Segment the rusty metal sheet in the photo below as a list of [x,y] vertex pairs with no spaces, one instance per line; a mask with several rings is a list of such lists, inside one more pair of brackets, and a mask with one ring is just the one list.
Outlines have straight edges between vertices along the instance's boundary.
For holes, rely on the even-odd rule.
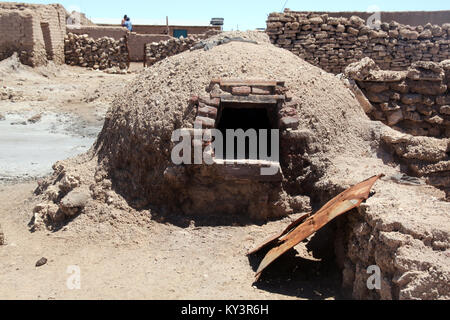
[[310,214],[304,214],[298,219],[294,221],[282,232],[276,235],[265,241],[263,245],[260,246],[247,254],[250,255],[254,254],[271,245],[278,241],[281,237],[289,233],[295,228],[305,221],[306,219],[310,217]]
[[370,192],[375,183],[385,175],[375,176],[348,189],[330,201],[315,214],[303,222],[302,218],[292,224],[278,236],[273,238],[269,241],[251,252],[253,254],[273,244],[277,244],[277,246],[268,252],[258,268],[256,276],[257,281],[264,270],[276,260],[284,254],[321,229],[326,225],[337,217],[351,210],[360,206],[363,202],[369,198]]

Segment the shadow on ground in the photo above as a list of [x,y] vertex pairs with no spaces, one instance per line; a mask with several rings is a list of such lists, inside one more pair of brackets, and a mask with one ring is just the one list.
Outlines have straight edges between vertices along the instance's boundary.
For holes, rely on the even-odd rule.
[[[334,252],[334,247],[331,242],[333,238],[333,231],[329,228],[318,233],[309,240],[305,242],[307,249],[311,252],[313,257],[302,257],[298,250],[293,249],[277,260],[264,271],[259,281],[254,284],[258,289],[270,292],[303,299],[316,300],[324,300],[329,299],[344,300],[350,298],[347,293],[342,290],[342,274],[336,263]],[[248,257],[250,264],[255,272],[256,272],[262,260],[270,248]]]

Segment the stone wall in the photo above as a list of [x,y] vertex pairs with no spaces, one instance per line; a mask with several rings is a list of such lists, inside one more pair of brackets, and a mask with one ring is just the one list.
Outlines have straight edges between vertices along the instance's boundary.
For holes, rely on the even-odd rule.
[[197,39],[193,37],[186,38],[172,38],[168,40],[158,42],[154,42],[146,44],[145,49],[145,65],[150,66],[157,62],[166,58],[180,53],[190,49],[197,41]]
[[[68,26],[66,31],[74,34],[83,35],[85,34],[92,38],[97,39],[104,37],[109,37],[118,40],[128,35],[128,45],[130,57],[130,61],[135,62],[143,62],[147,51],[146,48],[146,44],[157,42],[166,41],[174,38],[160,31],[160,26],[136,26],[139,27],[149,27],[147,28],[137,28],[140,32],[130,32],[125,28],[118,26],[83,26],[75,28]],[[193,31],[192,34],[195,34],[195,38],[203,39],[221,32],[217,28],[195,27],[191,27]],[[197,32],[207,30],[206,33],[197,34]],[[172,40],[169,44],[173,44]]]
[[65,18],[65,9],[60,5],[40,5],[17,3],[0,3],[0,60],[7,58],[14,52],[18,52],[21,62],[32,66],[36,66],[46,64],[48,60],[52,60],[58,63],[64,63],[64,45],[65,27],[66,23]]
[[361,61],[350,65],[345,69],[346,83],[354,92],[364,109],[371,119],[381,121],[395,130],[384,130],[380,137],[384,146],[403,167],[403,171],[410,176],[424,178],[428,184],[444,190],[449,198],[450,194],[450,97],[448,88],[450,84],[450,59],[440,63],[430,62],[416,62],[406,71],[390,71],[380,70],[371,58],[365,58]]
[[[392,21],[396,21],[401,24],[418,26],[416,25],[424,25],[428,23],[441,25],[450,21],[450,10],[443,10],[441,11],[399,11],[380,12],[381,21],[389,22]],[[373,12],[344,11],[342,12],[321,12],[317,11],[313,13],[321,15],[326,14],[330,17],[341,17],[350,18],[353,16],[358,16],[364,20],[368,20],[373,14]],[[306,14],[310,12],[302,11],[296,11],[296,13],[301,13]]]
[[127,38],[125,37],[119,40],[115,40],[112,38],[105,37],[95,40],[85,35],[78,35],[70,33],[66,36],[65,43],[65,49],[66,63],[74,66],[89,67],[102,70],[117,67],[124,69],[128,68],[129,64],[129,56],[127,46]]
[[331,17],[326,14],[304,13],[286,11],[282,13],[273,13],[269,15],[266,31],[273,44],[291,51],[312,64],[332,73],[342,73],[346,66],[365,57],[371,57],[382,69],[391,70],[405,70],[415,61],[432,61],[439,62],[450,58],[449,44],[450,22],[441,26],[428,24],[424,26],[411,27],[393,21],[389,23],[382,23],[379,30],[368,27],[366,21],[356,16],[349,18],[339,17],[341,18]]
[[448,89],[450,85],[450,60],[446,60],[440,63],[430,62],[415,62],[407,71],[390,71],[380,70],[373,60],[365,57],[362,61],[349,65],[345,71],[346,77],[354,80],[372,105],[366,108],[366,113],[374,120],[382,121],[387,125],[393,127],[415,136],[450,137],[450,97]]

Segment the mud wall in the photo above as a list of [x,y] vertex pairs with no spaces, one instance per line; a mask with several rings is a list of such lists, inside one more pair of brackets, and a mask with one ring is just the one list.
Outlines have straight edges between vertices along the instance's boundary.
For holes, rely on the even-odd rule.
[[14,3],[0,3],[0,60],[8,57],[14,52],[18,52],[22,63],[34,66],[46,64],[48,60],[52,60],[58,63],[64,63],[64,54],[65,18],[65,9],[60,5],[37,5]]
[[130,60],[134,62],[140,62],[144,61],[146,49],[145,48],[146,44],[154,42],[158,42],[173,39],[173,38],[167,35],[157,34],[137,34],[133,32],[129,34],[128,40],[128,44],[130,56]]
[[450,58],[449,42],[450,22],[441,26],[428,24],[424,26],[413,27],[393,21],[389,23],[384,22],[380,25],[380,29],[372,29],[366,25],[366,21],[354,15],[350,18],[340,17],[332,17],[327,14],[305,13],[286,11],[282,13],[273,13],[269,15],[266,31],[273,44],[291,51],[312,64],[335,74],[342,73],[346,66],[365,57],[371,57],[382,69],[391,70],[405,70],[415,61],[432,61],[439,62]]
[[125,37],[119,40],[115,40],[112,38],[105,37],[95,40],[85,35],[78,35],[70,33],[66,36],[65,43],[65,49],[66,63],[74,66],[89,67],[102,70],[114,67],[119,67],[120,69],[124,69],[128,68],[129,60],[129,56],[127,46],[127,38]]
[[125,36],[129,32],[126,28],[118,26],[116,27],[94,26],[88,26],[74,27],[68,26],[66,31],[74,34],[81,35],[87,34],[91,38],[98,39],[104,37],[109,37],[114,39],[119,40]]
[[177,26],[169,25],[169,30],[167,34],[168,29],[166,25],[133,25],[133,31],[139,34],[164,34],[172,36],[174,35],[173,32],[177,29],[186,30],[189,35],[195,35],[202,34],[206,33],[210,31],[221,31],[221,28],[217,26]]

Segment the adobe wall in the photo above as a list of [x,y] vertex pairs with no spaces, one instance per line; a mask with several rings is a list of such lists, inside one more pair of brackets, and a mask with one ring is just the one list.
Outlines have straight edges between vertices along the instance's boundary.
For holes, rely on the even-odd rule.
[[46,64],[48,60],[52,60],[58,63],[64,63],[64,45],[65,27],[66,23],[65,18],[65,9],[60,5],[40,5],[17,3],[0,3],[0,59],[6,58],[12,54],[12,52],[17,51],[22,62],[29,65],[34,66]]
[[45,51],[43,46],[41,45],[39,49],[34,47],[33,28],[34,18],[31,10],[16,11],[10,10],[1,10],[0,15],[0,60],[6,59],[15,52],[19,53],[21,62],[29,65],[33,65],[35,59],[40,60],[45,56]]
[[107,26],[84,26],[84,25],[78,28],[67,26],[67,32],[79,35],[87,34],[91,38],[98,39],[104,37],[108,37],[116,39],[114,40],[119,40],[125,36],[129,32],[126,28],[118,26],[113,26],[115,27],[110,26],[106,27]]
[[[221,28],[218,26],[177,26],[169,25],[169,35],[173,37],[173,30],[180,29],[187,30],[188,35],[204,34],[210,31],[221,31]],[[133,32],[141,34],[167,34],[167,26],[163,25],[133,25]],[[101,26],[106,26],[105,24]],[[111,26],[113,25],[108,25]]]
[[441,26],[428,24],[424,26],[411,27],[400,24],[396,22],[382,23],[379,30],[373,29],[366,25],[366,21],[356,16],[349,18],[342,17],[338,18],[331,17],[327,14],[320,15],[315,13],[302,13],[287,11],[283,13],[273,13],[269,15],[266,31],[273,44],[291,51],[312,64],[332,73],[338,74],[343,72],[345,67],[366,57],[373,59],[382,69],[391,70],[405,70],[415,61],[432,61],[439,62],[450,58],[449,44],[450,22]]
[[[398,12],[394,11],[390,12],[380,12],[381,17],[381,21],[388,23],[392,21],[395,21],[401,24],[414,26],[421,25],[425,25],[428,23],[440,25],[450,22],[450,10],[443,10],[441,11],[402,11]],[[322,12],[318,11],[313,13],[321,15],[326,14],[330,17],[344,17],[349,19],[353,16],[357,16],[361,18],[366,21],[373,13],[353,11],[351,12],[346,11],[344,12]],[[290,11],[293,12],[300,13],[304,14],[309,13],[304,11]]]
[[143,62],[145,58],[145,45],[149,43],[158,42],[166,40],[173,39],[173,38],[167,35],[157,34],[137,34],[133,32],[129,34],[128,41],[129,54],[130,56],[130,61],[135,62]]

